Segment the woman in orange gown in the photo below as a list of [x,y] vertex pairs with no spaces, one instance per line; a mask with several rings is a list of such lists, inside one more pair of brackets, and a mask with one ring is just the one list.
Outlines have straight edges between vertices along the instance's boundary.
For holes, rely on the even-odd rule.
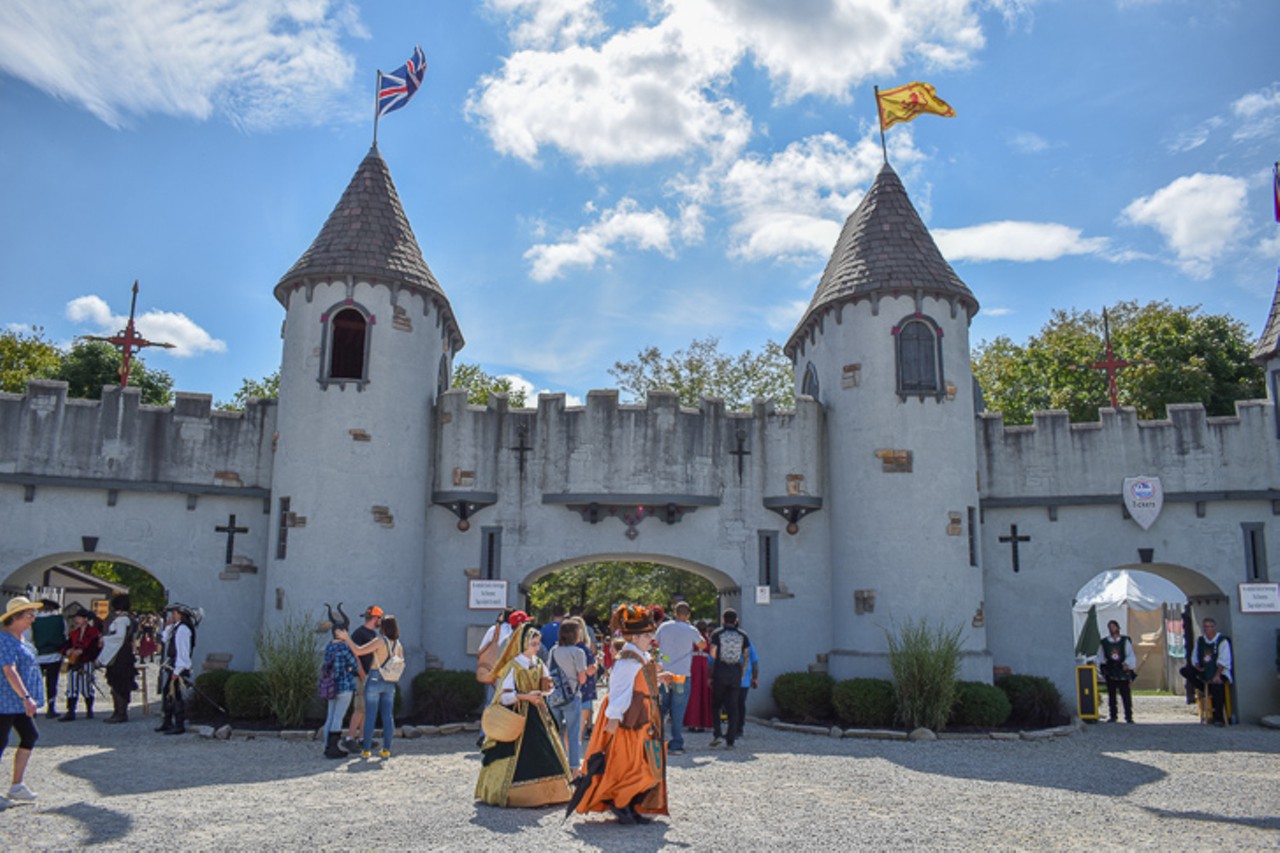
[[655,627],[647,609],[643,606],[621,605],[613,614],[610,624],[612,630],[621,632],[626,643],[618,654],[609,679],[608,693],[603,702],[587,751],[587,767],[595,753],[604,752],[605,764],[603,772],[588,781],[584,795],[576,807],[577,813],[611,811],[620,823],[628,825],[648,823],[652,814],[667,815],[666,758],[658,691],[659,681],[669,678],[658,672],[657,664],[648,652],[653,643]]

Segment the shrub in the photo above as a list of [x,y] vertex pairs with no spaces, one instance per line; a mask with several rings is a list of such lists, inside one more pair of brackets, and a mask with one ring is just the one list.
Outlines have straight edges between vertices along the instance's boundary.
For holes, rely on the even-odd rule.
[[836,682],[832,692],[832,702],[837,717],[847,725],[867,727],[882,727],[892,725],[896,713],[895,691],[893,683],[883,679],[858,678]]
[[833,714],[832,705],[832,693],[835,680],[826,674],[802,672],[780,674],[775,680],[772,689],[772,695],[783,719],[798,722],[814,722],[832,719]]
[[465,720],[477,716],[484,700],[484,685],[476,681],[474,671],[427,670],[413,678],[412,686],[414,717],[424,723],[434,725]]
[[193,716],[209,716],[222,713],[218,706],[225,710],[227,704],[225,688],[228,681],[235,673],[230,670],[211,670],[199,674],[195,680],[196,691],[193,699],[191,711]]
[[956,700],[951,712],[949,725],[988,727],[1002,726],[1008,719],[1013,708],[1004,691],[997,687],[978,682],[962,681],[956,684]]
[[1006,694],[1011,704],[1010,724],[1045,727],[1057,724],[1062,718],[1062,698],[1056,686],[1046,677],[1014,674],[1003,676],[996,681],[996,686]]
[[296,614],[290,614],[275,628],[264,630],[258,639],[257,648],[261,665],[260,672],[265,684],[269,709],[283,726],[294,727],[302,724],[314,698],[318,680],[320,655],[317,650],[314,627],[309,618]]
[[225,681],[225,705],[230,716],[235,718],[255,720],[264,719],[272,715],[268,699],[266,682],[260,672],[235,672]]
[[906,623],[897,638],[887,632],[890,664],[894,679],[897,703],[897,720],[909,728],[925,727],[935,731],[944,728],[955,700],[956,675],[959,667],[961,627],[930,629],[925,621]]

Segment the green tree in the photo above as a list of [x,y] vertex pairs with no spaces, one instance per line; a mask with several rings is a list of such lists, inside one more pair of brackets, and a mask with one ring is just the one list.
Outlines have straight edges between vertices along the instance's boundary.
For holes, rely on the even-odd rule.
[[640,351],[634,361],[616,362],[609,372],[619,384],[620,389],[636,400],[643,400],[651,389],[677,392],[681,406],[697,407],[703,397],[721,398],[730,411],[749,411],[754,398],[772,398],[782,409],[794,406],[793,366],[775,341],[767,341],[759,354],[748,350],[736,356],[720,352],[718,338],[708,337],[702,340],[694,340],[687,349],[674,351],[670,356],[664,356],[658,347],[649,347]]
[[0,333],[0,391],[15,393],[25,393],[28,379],[51,378],[56,372],[63,357],[57,346],[44,337],[43,327],[32,326],[29,332],[11,330]]
[[468,394],[468,403],[478,405],[487,405],[491,394],[498,393],[507,394],[509,405],[513,407],[524,407],[526,403],[526,395],[523,388],[514,387],[511,378],[491,375],[475,364],[460,363],[455,365],[450,387],[456,389],[465,389]]
[[533,613],[545,621],[553,606],[582,607],[585,619],[590,623],[606,623],[613,607],[626,602],[649,605],[658,604],[668,610],[675,601],[682,598],[688,602],[695,618],[718,619],[718,591],[710,581],[692,573],[661,564],[611,561],[582,564],[554,572],[531,585],[529,597]]
[[[1225,315],[1202,314],[1197,306],[1174,307],[1166,301],[1141,304],[1128,300],[1107,309],[1113,351],[1117,357],[1132,364],[1117,373],[1117,397],[1121,406],[1133,406],[1141,419],[1165,418],[1167,403],[1202,403],[1210,415],[1234,415],[1234,401],[1266,396],[1262,369],[1250,361],[1252,342],[1244,325]],[[1105,340],[1101,313],[1055,310],[1048,323],[1022,346],[1003,336],[978,344],[971,361],[988,411],[1003,412],[1007,424],[1030,424],[1034,411],[1064,408],[1073,421],[1097,421],[1097,409],[1110,406],[1105,372],[1091,367],[1104,356]]]
[[135,612],[161,612],[168,602],[164,587],[151,575],[143,569],[129,564],[109,561],[82,561],[73,565],[78,568],[104,580],[124,586],[129,590],[131,606]]
[[235,393],[230,401],[219,401],[214,408],[224,411],[230,411],[243,410],[251,398],[262,399],[278,399],[279,395],[280,371],[278,367],[274,372],[259,380],[244,378],[240,389]]
[[[68,396],[100,400],[103,385],[120,385],[119,371],[122,361],[120,352],[106,341],[84,341],[75,342],[70,352],[66,353],[54,377],[68,382]],[[130,385],[140,389],[142,403],[152,405],[172,405],[172,378],[166,371],[149,369],[142,360],[136,356],[131,360]]]

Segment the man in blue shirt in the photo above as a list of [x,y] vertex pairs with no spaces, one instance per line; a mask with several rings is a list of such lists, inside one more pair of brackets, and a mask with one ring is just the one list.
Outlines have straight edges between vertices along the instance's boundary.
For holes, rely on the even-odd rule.
[[736,738],[742,738],[746,715],[746,702],[749,689],[758,688],[758,677],[759,659],[756,648],[756,644],[752,642],[748,647],[748,665],[744,668],[742,680],[740,685],[738,723]]
[[555,605],[552,611],[552,620],[541,628],[541,649],[539,653],[544,662],[548,660],[550,649],[557,644],[561,622],[566,618],[567,612],[563,605]]

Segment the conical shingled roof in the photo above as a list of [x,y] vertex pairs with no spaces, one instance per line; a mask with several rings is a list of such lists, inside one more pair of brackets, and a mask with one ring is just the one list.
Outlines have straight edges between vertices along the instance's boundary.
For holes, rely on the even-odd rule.
[[1259,362],[1265,362],[1280,354],[1280,276],[1278,276],[1277,286],[1268,320],[1260,338],[1253,351],[1252,356],[1253,360]]
[[286,288],[303,280],[354,275],[372,278],[389,285],[394,283],[427,291],[445,301],[443,289],[424,261],[386,165],[375,145],[363,160],[339,201],[310,247],[282,278],[275,288],[275,296],[283,305]]
[[972,316],[979,307],[972,293],[943,257],[910,201],[896,172],[886,163],[859,205],[846,221],[808,310],[784,348],[788,354],[793,354],[801,340],[828,307],[840,302],[893,294],[911,294],[916,292],[959,301]]

